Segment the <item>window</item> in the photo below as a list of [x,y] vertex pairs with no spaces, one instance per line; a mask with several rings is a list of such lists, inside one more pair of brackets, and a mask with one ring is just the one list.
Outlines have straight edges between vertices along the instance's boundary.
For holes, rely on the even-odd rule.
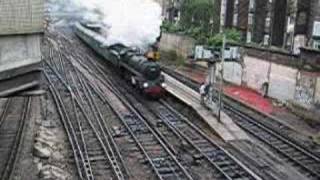
[[315,21],[314,23],[313,32],[313,36],[320,37],[320,22],[319,21]]
[[320,50],[320,41],[316,41],[316,39],[313,43],[313,48],[318,49]]

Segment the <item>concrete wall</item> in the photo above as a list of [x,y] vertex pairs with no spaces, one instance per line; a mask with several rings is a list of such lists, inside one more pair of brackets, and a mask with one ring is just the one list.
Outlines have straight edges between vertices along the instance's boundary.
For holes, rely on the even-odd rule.
[[294,99],[296,83],[296,79],[298,70],[293,68],[273,63],[272,62],[271,66],[268,95],[273,98],[278,99],[283,101],[292,100]]
[[[40,44],[40,35],[34,34],[36,35],[26,35],[8,36],[4,36],[0,38],[0,72],[2,72],[21,67],[26,66],[32,64],[39,63],[41,59]],[[0,79],[4,79],[9,77],[1,77],[1,75],[0,74]],[[11,74],[12,77],[15,74]]]
[[[320,103],[320,73],[306,73],[304,69],[304,65],[308,65],[308,67],[316,67],[319,63],[319,52],[307,51],[303,51],[300,57],[281,52],[274,51],[270,51],[263,49],[259,49],[250,47],[246,47],[246,54],[241,65],[240,63],[226,62],[224,68],[224,77],[226,81],[238,85],[243,85],[262,93],[262,86],[265,82],[269,85],[268,96],[283,101],[294,101],[303,105],[309,106],[311,104]],[[185,57],[192,52],[195,44],[195,41],[191,38],[183,36],[171,34],[166,34],[164,33],[159,47],[163,50],[174,50]]]
[[234,62],[230,62],[226,63],[224,71],[225,80],[233,84],[246,86],[250,88],[259,92],[262,92],[262,88],[263,84],[267,83],[269,85],[268,92],[269,97],[283,101],[292,101],[305,107],[310,107],[316,104],[320,104],[320,73],[313,73],[300,70],[299,69],[283,65],[268,61],[264,59],[259,58],[246,55],[244,58],[243,67],[238,63]]
[[270,63],[265,61],[262,61],[257,58],[250,56],[245,56],[244,59],[245,75],[242,77],[244,78],[243,80],[247,85],[249,87],[258,91],[260,91],[263,83],[268,82],[268,72],[270,67]]
[[224,73],[224,79],[229,82],[232,82],[237,85],[241,85],[242,83],[242,76],[243,74],[241,65],[238,63],[226,62],[224,65],[225,72]]
[[0,0],[0,35],[17,34],[33,33],[38,32],[43,32],[43,6],[44,0]]
[[314,97],[316,85],[317,78],[310,73],[304,72],[299,72],[297,80],[296,92],[295,97],[295,101],[298,103],[303,104],[306,106],[312,105],[314,102]]
[[318,77],[316,82],[315,97],[315,105],[316,103],[319,107],[320,105],[320,77]]
[[170,50],[175,50],[176,52],[184,57],[186,57],[191,54],[194,48],[195,42],[195,40],[191,38],[184,36],[173,34],[163,33],[160,44],[160,49],[163,50],[169,51]]

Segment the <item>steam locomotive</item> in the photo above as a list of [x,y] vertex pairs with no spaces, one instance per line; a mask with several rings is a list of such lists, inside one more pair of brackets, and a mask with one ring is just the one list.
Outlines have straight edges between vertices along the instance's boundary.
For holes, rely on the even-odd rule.
[[165,83],[164,82],[164,78],[161,74],[161,70],[160,65],[153,60],[148,57],[148,58],[137,50],[133,48],[127,47],[122,44],[115,44],[110,46],[106,45],[106,38],[99,33],[99,29],[95,26],[91,26],[87,24],[76,23],[75,28],[76,35],[81,39],[106,60],[115,66],[123,77],[127,80],[134,86],[138,88],[141,92],[149,97],[155,98],[159,98],[163,95]]

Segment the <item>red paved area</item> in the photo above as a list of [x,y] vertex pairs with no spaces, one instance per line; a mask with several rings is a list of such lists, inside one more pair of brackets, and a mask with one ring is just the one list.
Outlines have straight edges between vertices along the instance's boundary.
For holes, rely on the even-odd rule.
[[260,94],[255,91],[252,90],[244,87],[228,85],[229,86],[224,87],[224,92],[228,95],[233,97],[245,103],[250,105],[263,112],[270,114],[274,111],[275,108],[274,108],[271,100],[267,98],[262,97]]
[[[253,90],[249,89],[245,87],[231,85],[227,85],[224,89],[225,93],[230,96],[243,102],[244,103],[254,107],[258,110],[270,114],[276,110],[279,111],[280,109],[273,106],[271,99],[266,98],[262,97],[259,93]],[[192,68],[189,66],[181,66],[183,67],[179,67],[177,71],[182,74],[194,80],[199,83],[204,82],[207,75],[207,71],[202,71],[196,68]]]

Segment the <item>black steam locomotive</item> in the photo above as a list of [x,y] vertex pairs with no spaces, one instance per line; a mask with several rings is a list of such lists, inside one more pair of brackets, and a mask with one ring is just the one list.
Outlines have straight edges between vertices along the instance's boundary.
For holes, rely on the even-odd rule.
[[157,98],[161,97],[164,92],[163,88],[165,85],[164,78],[161,74],[161,70],[160,65],[146,57],[137,50],[126,46],[122,44],[116,44],[109,46],[106,45],[106,38],[99,34],[99,28],[91,26],[85,24],[77,23],[75,26],[75,31],[78,37],[79,37],[100,55],[105,59],[113,64],[126,79],[130,81],[133,86],[135,86],[145,94],[151,97]]

